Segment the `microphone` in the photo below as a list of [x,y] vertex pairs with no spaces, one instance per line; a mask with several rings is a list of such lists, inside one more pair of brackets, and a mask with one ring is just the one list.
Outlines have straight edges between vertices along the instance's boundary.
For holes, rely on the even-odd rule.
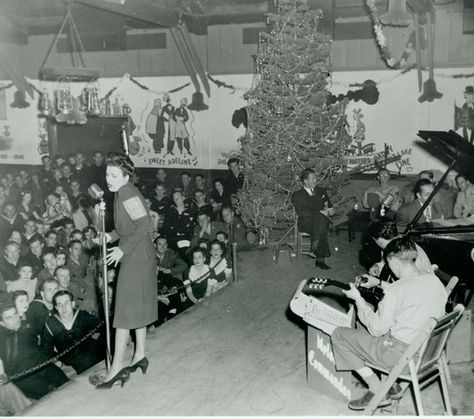
[[90,185],[88,189],[88,193],[91,198],[95,200],[98,200],[102,198],[104,194],[104,191],[96,184],[94,183]]

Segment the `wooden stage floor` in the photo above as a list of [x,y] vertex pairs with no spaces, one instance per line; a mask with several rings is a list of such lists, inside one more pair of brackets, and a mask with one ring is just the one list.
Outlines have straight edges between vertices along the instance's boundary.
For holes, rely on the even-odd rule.
[[[305,330],[287,317],[288,304],[299,281],[315,273],[312,260],[306,258],[290,263],[288,256],[282,253],[278,265],[273,263],[270,248],[240,254],[239,282],[226,287],[208,301],[192,308],[148,334],[148,355],[150,366],[146,375],[136,372],[124,386],[101,391],[95,389],[88,382],[88,375],[93,371],[103,369],[102,363],[31,406],[23,415],[30,416],[214,416],[235,415],[250,416],[273,415],[346,415],[354,413],[348,410],[345,403],[331,399],[308,387],[306,383],[305,348]],[[357,242],[348,243],[344,234],[330,239],[339,249],[330,260],[333,269],[324,275],[343,280],[352,278],[361,271],[357,263]],[[458,380],[458,374],[453,370],[452,402],[460,414],[474,413],[469,401],[470,388],[474,383],[474,374],[467,375],[465,365],[463,378]],[[430,388],[422,393],[428,414],[441,414],[440,396],[437,388]],[[408,393],[401,403],[399,414],[413,414],[412,402]]]

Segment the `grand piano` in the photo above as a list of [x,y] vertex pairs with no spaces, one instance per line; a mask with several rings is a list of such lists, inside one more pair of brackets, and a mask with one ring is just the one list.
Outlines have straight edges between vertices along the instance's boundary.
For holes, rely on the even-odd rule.
[[451,220],[433,220],[429,223],[417,224],[418,220],[439,190],[451,170],[456,170],[463,173],[469,173],[474,165],[474,146],[468,142],[454,131],[419,131],[418,136],[424,140],[416,143],[422,148],[448,165],[447,169],[429,197],[413,219],[407,226],[404,233],[410,235],[427,253],[432,263],[436,264],[440,269],[448,274],[459,278],[459,283],[455,291],[455,301],[467,305],[471,299],[474,292],[474,218]]

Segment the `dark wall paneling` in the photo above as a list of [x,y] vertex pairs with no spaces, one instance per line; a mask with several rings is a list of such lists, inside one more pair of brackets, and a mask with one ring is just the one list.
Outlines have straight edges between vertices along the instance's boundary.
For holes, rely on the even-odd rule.
[[[122,31],[117,33],[87,36],[81,36],[81,38],[85,51],[120,51],[126,49],[125,37],[125,33]],[[71,43],[68,37],[58,39],[57,45],[57,52],[60,53],[72,52]]]
[[262,27],[244,27],[242,30],[242,42],[244,45],[251,44],[258,44],[259,38],[259,33],[262,32],[266,31],[266,29],[263,25]]
[[167,49],[167,33],[150,33],[148,34],[127,34],[126,39],[126,50],[141,49]]
[[463,34],[474,34],[474,0],[464,0],[463,23]]
[[80,125],[57,124],[53,121],[49,121],[50,145],[50,155],[62,154],[66,156],[79,151],[89,154],[95,150],[100,150],[106,153],[114,151],[123,151],[123,141],[121,135],[122,126],[128,124],[128,118],[124,117],[104,117],[94,118],[90,117],[85,125]]

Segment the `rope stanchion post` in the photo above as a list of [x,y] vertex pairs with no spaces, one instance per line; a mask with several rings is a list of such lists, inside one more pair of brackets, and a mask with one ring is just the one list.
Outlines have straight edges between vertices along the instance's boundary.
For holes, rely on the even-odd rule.
[[238,282],[237,267],[237,243],[233,241],[232,244],[232,263],[233,261],[232,268],[233,282],[236,283]]

